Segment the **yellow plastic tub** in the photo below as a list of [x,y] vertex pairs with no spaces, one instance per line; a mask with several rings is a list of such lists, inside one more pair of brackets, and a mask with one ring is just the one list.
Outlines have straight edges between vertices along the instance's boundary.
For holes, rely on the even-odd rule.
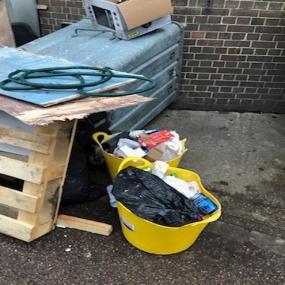
[[[109,140],[110,136],[107,134],[103,132],[97,132],[92,135],[92,136],[96,143],[97,143],[101,150],[108,168],[109,173],[111,177],[111,178],[113,182],[118,172],[118,169],[123,160],[123,159],[105,151],[102,146],[103,143]],[[170,167],[177,167],[179,164],[181,160],[183,155],[187,150],[185,147],[186,139],[185,139],[181,141],[183,144],[184,150],[182,155],[172,160],[166,161]]]
[[[177,253],[185,250],[191,246],[196,240],[208,223],[216,221],[221,215],[221,205],[217,199],[203,187],[199,175],[191,171],[179,168],[173,168],[171,167],[167,174],[176,173],[178,177],[187,181],[196,181],[199,185],[202,193],[212,200],[218,207],[217,211],[212,214],[207,216],[201,221],[189,224],[179,227],[169,227],[156,224],[139,217],[133,213],[118,201],[117,205],[123,234],[129,243],[141,250],[150,253],[164,255]],[[124,159],[119,168],[119,171],[130,165],[141,169],[152,168],[152,164],[144,159],[130,158]]]

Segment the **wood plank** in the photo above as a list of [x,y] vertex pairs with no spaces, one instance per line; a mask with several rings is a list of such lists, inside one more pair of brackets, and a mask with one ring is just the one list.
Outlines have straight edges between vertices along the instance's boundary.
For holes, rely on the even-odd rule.
[[4,156],[0,156],[0,173],[6,175],[10,176],[27,181],[37,184],[41,184],[42,183],[45,172],[45,168],[40,166],[9,158],[8,158]]
[[40,135],[23,131],[19,129],[13,128],[6,126],[0,125],[0,143],[2,143],[20,147],[35,151],[46,154],[49,153],[50,149],[51,141],[53,138],[49,136]]
[[1,233],[20,239],[20,240],[29,241],[31,240],[31,232],[33,228],[31,225],[24,223],[6,216],[0,215],[0,233]]
[[125,107],[144,103],[153,100],[153,98],[144,97],[139,95],[133,95],[122,97],[105,98],[103,97],[89,97],[59,105],[43,108],[0,95],[0,109],[29,125],[47,125],[53,122],[58,121],[81,119],[93,113],[112,110]]
[[38,205],[39,198],[34,196],[23,193],[6,187],[0,186],[0,204],[3,204],[17,209],[26,211],[31,213],[35,213],[37,209]]
[[65,228],[69,228],[81,230],[89,232],[103,235],[108,236],[111,234],[112,230],[112,226],[108,224],[98,222],[90,220],[83,219],[71,216],[65,215],[58,215],[56,226]]

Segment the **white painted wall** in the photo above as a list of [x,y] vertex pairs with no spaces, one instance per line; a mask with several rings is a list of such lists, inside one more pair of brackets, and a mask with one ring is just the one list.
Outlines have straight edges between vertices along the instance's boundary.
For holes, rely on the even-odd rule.
[[36,35],[40,36],[39,22],[37,8],[36,4],[36,0],[6,0],[8,13],[11,23],[22,22],[23,22],[29,25],[32,29]]

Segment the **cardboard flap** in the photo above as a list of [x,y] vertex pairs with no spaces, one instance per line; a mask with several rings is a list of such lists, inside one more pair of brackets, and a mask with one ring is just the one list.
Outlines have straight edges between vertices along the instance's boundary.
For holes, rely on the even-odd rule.
[[125,20],[127,26],[129,30],[135,28],[144,24],[155,20],[161,17],[171,14],[173,10],[171,3],[171,0],[129,0],[117,5],[121,13]]

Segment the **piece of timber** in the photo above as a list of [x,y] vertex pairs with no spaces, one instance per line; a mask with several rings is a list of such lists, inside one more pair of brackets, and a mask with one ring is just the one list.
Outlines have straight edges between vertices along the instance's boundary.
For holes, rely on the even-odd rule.
[[0,95],[0,110],[1,110],[29,125],[46,125],[56,121],[60,121],[77,119],[81,119],[93,113],[101,112],[143,103],[151,101],[153,99],[137,95],[133,95],[122,97],[114,97],[110,98],[104,97],[89,97],[78,100],[65,103],[55,106],[44,108],[31,104]]
[[89,232],[103,235],[108,236],[111,234],[112,230],[112,226],[107,224],[94,221],[90,220],[83,219],[71,216],[65,215],[58,215],[56,226],[65,228],[69,228],[81,230]]

